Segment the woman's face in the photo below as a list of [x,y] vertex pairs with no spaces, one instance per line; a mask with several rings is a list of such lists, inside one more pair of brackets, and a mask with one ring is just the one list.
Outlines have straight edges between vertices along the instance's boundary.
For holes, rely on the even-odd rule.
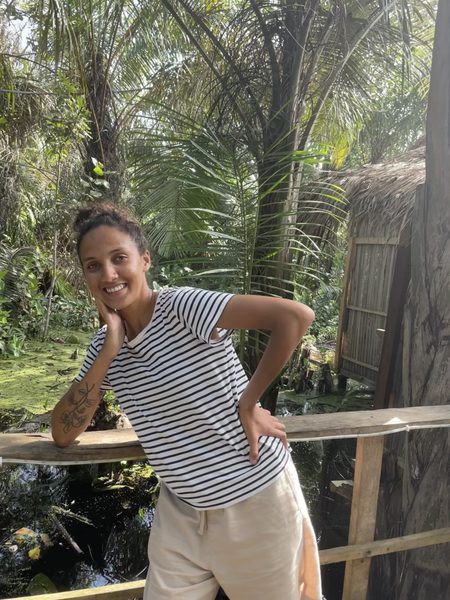
[[135,242],[128,234],[114,227],[102,225],[85,234],[80,245],[80,258],[84,274],[91,293],[109,307],[115,310],[123,310],[135,303],[148,298],[148,288],[145,275],[151,264],[149,253],[140,254]]

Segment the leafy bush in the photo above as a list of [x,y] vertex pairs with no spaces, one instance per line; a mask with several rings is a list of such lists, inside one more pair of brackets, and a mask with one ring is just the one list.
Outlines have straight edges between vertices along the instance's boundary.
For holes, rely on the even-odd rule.
[[315,320],[308,332],[316,337],[317,343],[321,343],[330,341],[334,342],[336,338],[339,320],[340,299],[342,292],[340,285],[333,282],[328,285],[321,283],[318,290],[315,293],[313,298],[312,294],[309,302],[315,313]]
[[0,244],[0,354],[9,354],[17,357],[21,352],[25,339],[36,335],[40,332],[44,311],[44,299],[39,287],[39,283],[43,270],[39,258],[34,249],[26,247],[13,248],[6,242],[9,240],[3,240]]
[[346,252],[346,232],[345,228],[341,228],[338,233],[337,244],[333,258],[333,261],[329,273],[320,273],[320,282],[318,286],[314,291],[307,293],[303,300],[312,307],[315,313],[315,320],[307,333],[315,336],[317,344],[329,342],[335,342],[337,333],[344,275],[344,260]]
[[53,308],[51,318],[51,325],[61,327],[68,329],[76,329],[86,331],[92,331],[98,324],[98,312],[96,308],[87,296],[86,292],[82,290],[78,293],[78,298],[72,298],[62,297],[57,295],[53,297]]
[[4,294],[6,271],[0,271],[0,355],[9,355],[16,356],[20,355],[24,342],[25,337],[23,333],[19,328],[15,326],[11,318],[11,312],[4,307],[8,301]]

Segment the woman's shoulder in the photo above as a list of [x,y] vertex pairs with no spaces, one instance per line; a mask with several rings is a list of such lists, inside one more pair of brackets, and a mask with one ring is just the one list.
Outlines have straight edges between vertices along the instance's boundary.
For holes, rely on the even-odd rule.
[[90,344],[91,348],[92,346],[97,349],[103,345],[104,339],[106,334],[107,326],[108,325],[104,324],[98,329],[91,339]]
[[183,297],[193,297],[206,291],[202,289],[190,286],[171,286],[167,287],[158,289],[159,302],[165,301],[166,302],[172,302],[176,299]]

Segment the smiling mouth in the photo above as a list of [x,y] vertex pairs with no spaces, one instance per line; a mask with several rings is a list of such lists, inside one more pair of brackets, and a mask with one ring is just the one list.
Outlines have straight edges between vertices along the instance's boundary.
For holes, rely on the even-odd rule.
[[117,292],[125,288],[126,287],[126,283],[122,283],[110,288],[104,288],[107,293],[110,294]]

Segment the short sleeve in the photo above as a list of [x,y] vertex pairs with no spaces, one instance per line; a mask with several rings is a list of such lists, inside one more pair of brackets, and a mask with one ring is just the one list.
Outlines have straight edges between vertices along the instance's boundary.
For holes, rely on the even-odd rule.
[[[75,378],[75,382],[81,381],[93,363],[103,345],[106,329],[106,325],[103,328],[99,330],[92,340],[88,348],[82,365],[78,374]],[[107,377],[105,377],[100,389],[104,391],[113,389]]]
[[222,314],[225,307],[233,296],[233,294],[214,291],[208,291],[200,289],[184,287],[174,289],[171,308],[173,312],[182,325],[191,331],[194,336],[203,341],[211,345],[216,345],[221,343],[232,334],[232,330],[218,328],[217,324]]

